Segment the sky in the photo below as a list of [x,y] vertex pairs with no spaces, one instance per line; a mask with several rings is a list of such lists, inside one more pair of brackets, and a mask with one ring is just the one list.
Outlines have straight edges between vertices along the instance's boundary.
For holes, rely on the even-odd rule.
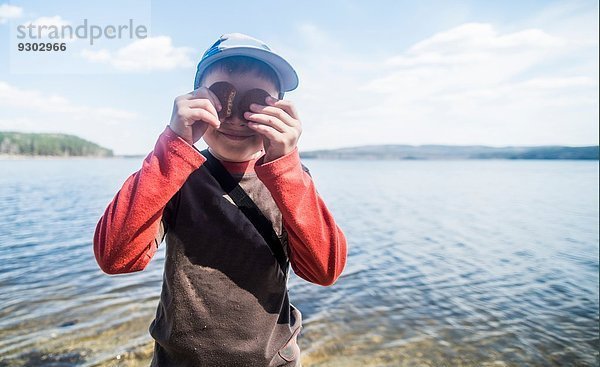
[[[564,145],[573,146],[598,145],[599,135],[598,50],[598,1],[310,1],[205,1],[183,2],[120,0],[75,2],[29,0],[0,2],[0,131],[71,133],[113,150],[115,154],[147,154],[169,122],[175,97],[192,91],[196,65],[204,52],[223,33],[240,32],[261,39],[293,65],[300,78],[299,88],[284,95],[297,107],[303,130],[298,145],[301,151],[381,144],[429,144],[511,146]],[[18,39],[17,26],[83,25],[85,20],[100,27],[131,24],[148,27],[147,37],[98,38],[92,45],[89,39],[65,39],[66,52],[17,51],[18,42],[49,42],[49,34],[42,32],[43,39]],[[206,145],[201,141],[195,145],[202,150]]]

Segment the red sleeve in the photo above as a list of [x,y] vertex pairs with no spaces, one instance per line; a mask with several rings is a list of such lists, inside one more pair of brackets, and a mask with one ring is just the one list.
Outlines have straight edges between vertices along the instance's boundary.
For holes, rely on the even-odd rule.
[[206,159],[195,147],[189,144],[170,129],[168,124],[159,137],[152,152],[144,159],[141,169],[130,176],[108,206],[97,224],[94,237],[94,255],[101,269],[108,274],[128,273],[143,270],[155,254],[158,244],[154,239],[159,231],[164,209],[169,201],[183,185],[191,173],[202,165]]
[[269,190],[282,214],[284,225],[288,234],[290,249],[290,262],[296,274],[306,280],[320,285],[327,286],[334,284],[342,272],[345,266],[347,253],[347,246],[345,237],[342,231],[336,224],[332,215],[319,195],[309,174],[302,169],[298,149],[271,162],[263,163],[264,157],[260,158],[255,165],[255,170],[259,178]]

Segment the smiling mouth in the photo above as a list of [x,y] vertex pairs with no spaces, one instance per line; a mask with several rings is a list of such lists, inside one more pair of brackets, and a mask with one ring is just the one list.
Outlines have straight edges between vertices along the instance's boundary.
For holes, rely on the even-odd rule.
[[254,135],[236,135],[216,130],[219,132],[219,133],[232,140],[244,140],[253,136]]

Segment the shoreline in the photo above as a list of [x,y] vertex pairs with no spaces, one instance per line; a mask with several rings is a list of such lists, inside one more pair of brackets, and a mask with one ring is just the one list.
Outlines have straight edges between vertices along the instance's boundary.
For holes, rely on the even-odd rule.
[[41,155],[18,155],[0,154],[0,161],[25,160],[56,160],[79,159],[105,159],[109,158],[112,159],[135,158],[142,158],[146,157],[142,155],[140,156],[63,156]]
[[[359,157],[361,156],[340,158],[332,157],[303,157],[301,153],[301,159],[308,160],[346,161],[424,161],[496,161],[500,160],[505,161],[590,161],[598,161],[598,159],[578,158],[490,158],[479,158],[451,157],[443,158],[439,157],[431,158],[400,158],[378,157]],[[44,155],[22,155],[0,154],[0,161],[29,160],[57,160],[80,159],[144,159],[147,155],[124,155],[102,156],[66,156]]]

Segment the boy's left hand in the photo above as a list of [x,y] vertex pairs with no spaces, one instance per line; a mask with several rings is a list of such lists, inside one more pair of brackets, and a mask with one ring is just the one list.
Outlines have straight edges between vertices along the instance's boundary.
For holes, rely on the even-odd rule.
[[297,143],[302,131],[301,124],[296,110],[292,102],[288,100],[279,100],[271,97],[267,97],[266,102],[266,106],[254,104],[249,105],[252,112],[245,112],[244,116],[248,121],[248,127],[264,136],[263,137],[265,152],[264,163],[270,162],[291,152],[296,148]]

